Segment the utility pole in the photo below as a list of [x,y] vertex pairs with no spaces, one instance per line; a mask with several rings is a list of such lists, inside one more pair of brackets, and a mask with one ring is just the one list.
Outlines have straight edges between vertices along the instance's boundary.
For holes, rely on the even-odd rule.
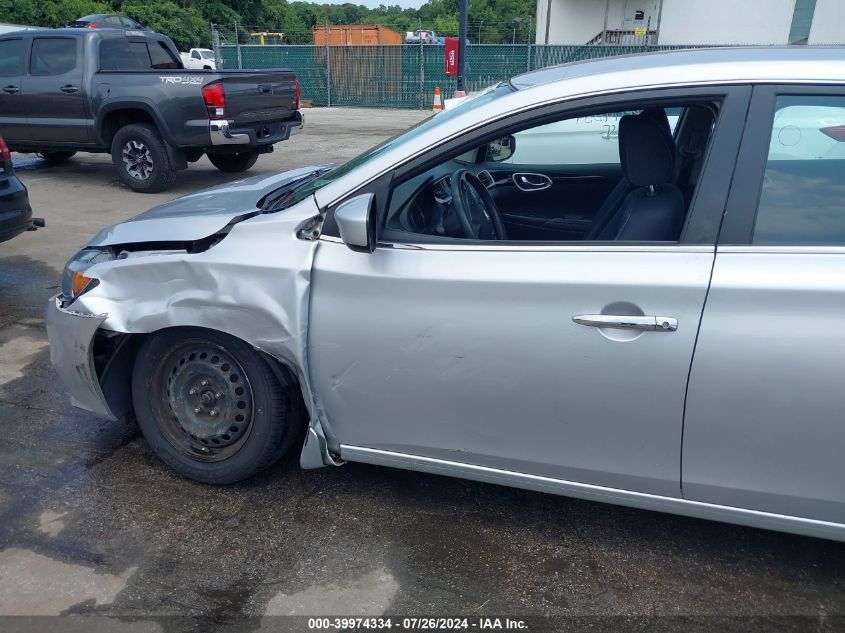
[[657,20],[653,44],[656,45],[659,43],[660,29],[662,16],[663,6],[663,0],[659,0]]
[[458,58],[457,92],[465,92],[466,47],[466,43],[468,34],[468,0],[459,0],[459,35]]
[[607,42],[607,34],[608,20],[610,0],[607,0],[605,9],[603,27],[601,44],[606,46]]

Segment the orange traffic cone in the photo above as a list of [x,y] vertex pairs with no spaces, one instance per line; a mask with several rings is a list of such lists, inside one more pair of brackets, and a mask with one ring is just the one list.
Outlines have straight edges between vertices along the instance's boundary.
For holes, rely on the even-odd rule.
[[440,111],[444,109],[441,93],[440,86],[434,88],[434,97],[432,111]]

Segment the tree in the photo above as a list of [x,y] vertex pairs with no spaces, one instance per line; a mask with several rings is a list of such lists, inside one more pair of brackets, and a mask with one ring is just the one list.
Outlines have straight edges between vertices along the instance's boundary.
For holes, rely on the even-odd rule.
[[[137,19],[150,28],[169,36],[183,49],[199,45],[210,46],[210,22],[230,30],[237,21],[241,26],[286,33],[286,42],[307,44],[312,42],[311,31],[314,25],[331,24],[381,24],[399,31],[415,30],[420,27],[434,30],[442,35],[458,35],[458,0],[430,0],[417,9],[404,9],[398,5],[383,4],[373,9],[351,2],[343,4],[322,4],[300,1],[290,3],[286,0],[0,0],[0,13],[5,21],[35,26],[60,27],[82,16],[94,13],[121,13]],[[534,37],[529,26],[535,10],[534,0],[469,0],[470,40],[491,43],[512,42],[515,17],[523,19],[516,38],[522,43]]]

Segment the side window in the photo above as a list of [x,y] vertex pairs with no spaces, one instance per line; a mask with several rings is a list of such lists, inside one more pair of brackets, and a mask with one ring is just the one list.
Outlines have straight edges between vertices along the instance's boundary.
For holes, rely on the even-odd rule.
[[13,76],[18,76],[22,74],[23,67],[24,45],[23,40],[19,39],[11,39],[0,42],[0,76],[6,77]]
[[121,21],[119,16],[109,16],[104,19],[104,23],[109,27],[116,28],[121,28]]
[[[396,184],[390,197],[385,226],[384,239],[408,242],[425,235],[423,242],[438,238],[532,242],[678,242],[702,173],[720,102],[709,100],[679,104],[619,103],[616,108],[573,116],[529,128],[501,129],[502,135],[484,144],[460,148],[454,157]],[[688,151],[694,137],[696,151]]]
[[146,43],[130,41],[121,36],[102,40],[99,47],[99,70],[125,71],[150,69],[151,63]]
[[31,55],[30,72],[34,75],[60,75],[75,69],[77,64],[77,40],[72,38],[36,38],[33,42]]
[[199,52],[197,50],[193,50],[191,54],[191,57],[194,59],[201,59]]
[[149,52],[149,56],[151,60],[151,68],[156,69],[172,69],[179,68],[179,64],[170,51],[163,42],[148,41]]
[[[621,117],[632,112],[620,112],[591,115],[569,119],[540,126],[514,134],[514,149],[510,156],[498,162],[515,165],[567,165],[616,164],[620,163],[618,142],[619,126]],[[670,128],[674,132],[681,108],[670,108],[666,113]]]
[[769,146],[768,157],[762,184],[752,242],[756,244],[783,245],[794,244],[845,245],[845,97],[811,96],[782,96],[777,98]]

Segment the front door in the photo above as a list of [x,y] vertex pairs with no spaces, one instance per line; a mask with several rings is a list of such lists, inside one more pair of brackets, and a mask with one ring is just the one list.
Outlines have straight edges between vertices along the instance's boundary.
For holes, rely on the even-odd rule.
[[[680,496],[680,451],[685,389],[714,256],[715,230],[709,243],[670,242],[539,242],[460,240],[387,231],[374,253],[354,252],[337,239],[325,235],[318,247],[313,268],[309,332],[310,374],[332,438],[342,446],[355,446],[668,496]],[[429,227],[425,217],[445,193],[435,184],[459,162],[448,161],[396,187],[387,220]],[[700,187],[710,189],[706,202],[695,201],[688,220],[706,214],[721,214],[731,172],[705,170]],[[734,156],[740,127],[725,125],[711,146],[722,155],[720,168]],[[745,103],[724,103],[722,117],[745,116]],[[451,227],[448,209],[435,232]],[[624,321],[625,330],[607,326],[616,317]],[[397,192],[410,192],[414,198],[396,201]]]
[[22,103],[30,128],[30,138],[37,142],[64,144],[87,143],[89,122],[87,118],[83,88],[82,38],[58,37],[37,37],[33,39],[30,59],[30,72],[22,81]]
[[684,436],[683,489],[687,499],[845,524],[845,389],[845,334],[842,327],[845,303],[845,93],[840,87],[808,87],[756,89],[720,242],[691,374]]

